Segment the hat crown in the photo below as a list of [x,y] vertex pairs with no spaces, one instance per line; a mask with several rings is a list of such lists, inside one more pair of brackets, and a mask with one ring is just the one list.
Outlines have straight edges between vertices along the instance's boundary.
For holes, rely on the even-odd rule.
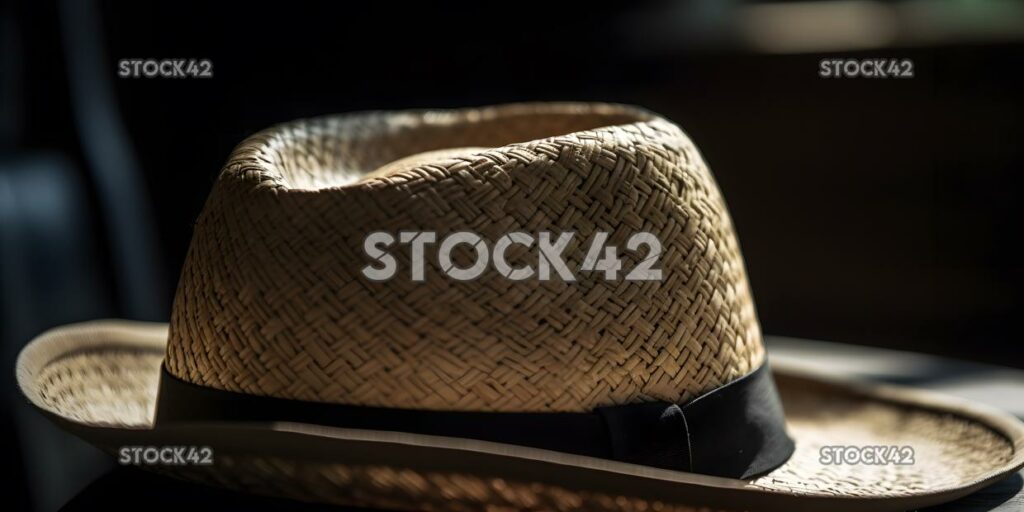
[[[295,122],[266,130],[246,140],[233,152],[197,222],[175,300],[165,366],[181,380],[225,390],[300,400],[402,408],[492,411],[583,411],[599,406],[649,400],[684,401],[751,372],[765,355],[738,244],[722,197],[700,154],[677,126],[644,111],[618,105],[530,104],[440,112],[366,113]],[[399,271],[391,280],[371,280],[361,271],[372,262],[363,250],[367,234],[430,230],[438,239],[460,231],[476,233],[490,245],[510,232],[574,234],[562,255],[569,269],[580,269],[596,232],[608,233],[607,244],[619,247],[624,270],[616,280],[597,272],[576,272],[573,280],[508,279],[490,267],[476,280],[451,279],[427,250],[423,281],[410,279],[411,246],[392,245]],[[651,232],[660,243],[661,280],[630,281],[623,278],[646,254],[624,250],[631,235]],[[360,177],[407,155],[453,147],[494,147],[466,156],[442,157],[362,181]],[[510,264],[539,262],[538,243],[508,251]]]

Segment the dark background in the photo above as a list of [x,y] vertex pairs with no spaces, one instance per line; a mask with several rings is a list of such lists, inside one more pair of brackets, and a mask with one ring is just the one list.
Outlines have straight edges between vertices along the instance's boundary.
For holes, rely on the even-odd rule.
[[[0,286],[0,325],[6,369],[23,343],[46,327],[100,316],[165,320],[195,219],[215,177],[233,146],[260,128],[296,118],[357,110],[471,106],[529,100],[590,100],[640,104],[677,122],[691,135],[720,182],[738,229],[765,333],[905,349],[1024,368],[1019,330],[1024,270],[1020,258],[1024,76],[1024,42],[1019,8],[970,10],[966,28],[922,36],[905,10],[895,10],[897,35],[864,44],[823,43],[800,50],[778,48],[749,28],[759,12],[746,2],[478,3],[454,6],[342,2],[317,4],[85,3],[41,1],[8,3],[0,13]],[[913,79],[824,79],[817,76],[820,58],[912,58],[916,75]],[[214,63],[212,79],[117,78],[116,61],[123,58],[208,58]],[[30,493],[16,480],[13,491],[27,507]],[[809,28],[794,18],[783,35]],[[6,432],[17,435],[13,416],[6,415]],[[960,8],[994,3],[959,1]],[[30,481],[31,471],[14,467]]]

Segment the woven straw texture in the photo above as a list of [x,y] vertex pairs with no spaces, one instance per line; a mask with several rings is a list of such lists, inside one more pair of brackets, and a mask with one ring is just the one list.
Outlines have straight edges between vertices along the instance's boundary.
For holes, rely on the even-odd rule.
[[[182,380],[225,390],[304,400],[388,407],[493,411],[582,411],[603,405],[646,400],[683,401],[753,371],[764,359],[759,328],[733,226],[715,182],[694,146],[677,126],[641,110],[607,105],[531,104],[469,110],[358,114],[289,123],[253,136],[236,149],[216,183],[198,223],[180,282],[172,318],[166,367]],[[455,231],[474,231],[490,244],[511,231],[577,233],[564,255],[570,269],[579,269],[595,231],[607,231],[625,259],[623,269],[633,268],[645,253],[624,251],[628,237],[644,230],[660,238],[662,281],[605,280],[600,273],[579,272],[577,281],[508,280],[492,269],[474,281],[457,281],[443,275],[435,258],[427,258],[426,282],[411,281],[409,245],[392,246],[400,272],[392,281],[370,282],[360,272],[370,261],[363,252],[364,238],[373,231],[435,230],[439,239]],[[394,172],[373,173],[391,162],[422,152],[464,147],[485,148],[418,158]],[[538,264],[536,245],[509,250],[511,265]]]
[[[772,492],[813,496],[854,496],[878,498],[905,496],[953,487],[982,478],[995,468],[1004,467],[1015,457],[1015,448],[1007,439],[984,424],[946,413],[869,399],[831,387],[808,386],[806,382],[781,376],[777,385],[787,413],[788,428],[796,441],[797,451],[784,465],[748,484]],[[180,477],[244,491],[311,501],[400,509],[441,510],[694,510],[684,505],[654,502],[638,497],[609,495],[539,483],[515,481],[497,475],[425,471],[398,467],[353,465],[217,451],[215,466],[182,469],[156,468]],[[152,428],[162,351],[158,350],[99,349],[94,351],[75,351],[46,364],[32,379],[34,392],[45,409],[82,424],[138,429]],[[820,446],[840,444],[870,446],[887,445],[912,446],[916,455],[914,465],[822,465],[819,460]],[[112,336],[96,329],[95,336]]]
[[218,463],[223,466],[211,471],[164,471],[170,475],[187,480],[255,494],[290,498],[300,501],[337,504],[393,510],[440,511],[486,511],[490,512],[537,511],[710,512],[715,509],[647,500],[642,498],[587,491],[571,490],[562,487],[535,482],[521,482],[464,473],[425,472],[385,466],[348,466],[340,464],[307,464],[285,459],[252,456],[221,458]]

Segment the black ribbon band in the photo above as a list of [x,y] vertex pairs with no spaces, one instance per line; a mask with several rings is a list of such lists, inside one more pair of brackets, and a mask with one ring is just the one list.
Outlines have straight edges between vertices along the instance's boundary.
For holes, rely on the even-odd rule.
[[300,401],[225,391],[185,382],[162,370],[156,421],[160,424],[191,421],[285,421],[361,429],[393,431],[466,438],[526,446],[709,475],[745,479],[772,470],[786,461],[795,447],[786,432],[783,411],[769,368],[766,363],[753,372],[682,405],[660,402],[651,402],[603,407],[580,413],[521,413],[442,411],[384,408]]

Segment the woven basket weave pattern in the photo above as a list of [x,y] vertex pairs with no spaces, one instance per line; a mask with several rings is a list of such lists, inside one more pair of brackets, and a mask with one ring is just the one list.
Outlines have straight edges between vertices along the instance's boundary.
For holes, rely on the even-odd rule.
[[[498,411],[582,411],[597,406],[645,400],[683,401],[755,370],[765,356],[740,251],[722,197],[698,152],[677,126],[641,111],[620,107],[557,104],[508,106],[481,110],[351,115],[292,123],[257,134],[237,148],[215,186],[198,223],[180,282],[171,322],[166,368],[181,379],[221,389],[295,399],[388,407]],[[364,237],[372,231],[435,230],[440,238],[454,231],[474,231],[491,243],[510,231],[577,233],[564,253],[570,269],[578,269],[595,231],[608,231],[630,270],[644,255],[624,252],[625,242],[634,232],[649,231],[662,241],[662,281],[605,281],[600,273],[578,273],[578,281],[510,281],[491,269],[476,281],[457,281],[443,275],[435,259],[428,258],[425,283],[409,280],[409,246],[392,246],[401,271],[392,281],[372,282],[361,275]],[[494,148],[458,158],[446,158],[387,176],[356,182],[360,177],[389,162],[421,151],[470,146]],[[510,251],[512,265],[538,262],[537,245]]]
[[[989,426],[945,410],[932,410],[874,399],[820,382],[816,383],[784,374],[775,376],[787,415],[788,429],[797,440],[797,451],[781,468],[747,482],[748,488],[795,495],[879,498],[926,493],[984,479],[995,467],[1013,465],[1020,446]],[[309,459],[301,456],[290,457],[266,453],[240,453],[216,446],[215,466],[167,466],[154,469],[171,471],[179,476],[248,492],[284,496],[296,499],[407,510],[493,510],[508,507],[514,510],[672,510],[669,504],[592,492],[534,481],[530,482],[493,466],[469,473],[459,470],[418,468],[340,460]],[[91,339],[94,345],[61,354],[35,373],[37,399],[48,410],[76,422],[144,431],[153,428],[162,355],[156,344],[166,336],[158,328],[140,336],[149,340],[134,348],[119,346],[127,332],[115,326],[89,327],[69,336],[73,340]],[[839,441],[850,446],[912,446],[915,464],[821,464],[820,448],[834,445]],[[126,441],[104,437],[100,446],[116,457]]]

